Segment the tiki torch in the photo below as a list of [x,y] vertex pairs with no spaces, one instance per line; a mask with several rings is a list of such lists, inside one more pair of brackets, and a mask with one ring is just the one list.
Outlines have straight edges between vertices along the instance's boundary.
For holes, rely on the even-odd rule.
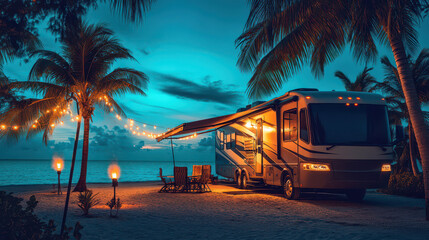
[[60,182],[60,175],[63,169],[63,160],[59,158],[55,158],[54,161],[54,168],[57,172],[58,178],[58,189],[57,193],[58,195],[62,194]]
[[112,164],[111,166],[110,164],[108,171],[109,175],[112,180],[112,186],[114,190],[113,203],[116,203],[116,188],[118,185],[118,180],[120,173],[120,169],[118,165],[116,164]]

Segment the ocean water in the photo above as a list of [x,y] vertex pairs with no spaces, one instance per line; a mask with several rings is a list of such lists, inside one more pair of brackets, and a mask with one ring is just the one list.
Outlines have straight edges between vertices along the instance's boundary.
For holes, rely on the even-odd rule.
[[[87,183],[94,183],[111,182],[107,172],[109,165],[115,163],[120,166],[121,171],[119,181],[121,182],[150,181],[159,180],[159,168],[163,168],[163,175],[173,175],[173,165],[172,161],[167,162],[153,161],[119,161],[113,162],[109,160],[94,160],[88,162],[88,166]],[[52,160],[0,160],[0,186],[9,185],[49,184],[54,184],[58,182],[57,172],[52,167]],[[196,164],[203,165],[212,165],[212,174],[215,174],[214,161],[207,162],[199,161],[198,163],[192,162],[176,162],[176,166],[183,166],[188,167],[188,175],[192,175],[192,166]],[[61,184],[67,184],[70,173],[71,161],[64,161],[64,168],[60,176]],[[73,183],[77,183],[80,173],[80,160],[77,159],[73,176]]]

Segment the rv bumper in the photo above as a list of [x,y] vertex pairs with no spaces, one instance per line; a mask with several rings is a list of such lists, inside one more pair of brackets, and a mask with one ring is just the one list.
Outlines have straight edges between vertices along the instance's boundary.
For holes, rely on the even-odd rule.
[[382,188],[387,186],[390,175],[390,171],[387,172],[381,171],[381,163],[380,168],[366,171],[348,170],[340,169],[342,170],[335,169],[335,165],[331,167],[329,171],[313,171],[305,170],[301,167],[299,184],[301,188],[326,189],[339,189],[362,188]]

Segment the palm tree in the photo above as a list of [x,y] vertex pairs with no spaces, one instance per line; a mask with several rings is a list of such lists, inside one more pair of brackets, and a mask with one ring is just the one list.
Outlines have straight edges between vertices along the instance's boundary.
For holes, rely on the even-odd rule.
[[241,50],[237,64],[243,70],[253,70],[254,73],[248,84],[247,92],[249,96],[258,98],[279,90],[287,79],[309,61],[313,74],[322,75],[326,64],[334,60],[349,43],[353,50],[353,54],[356,59],[362,61],[376,60],[377,52],[376,41],[391,48],[394,56],[401,84],[422,160],[425,186],[426,212],[426,219],[429,220],[429,134],[417,95],[417,91],[412,78],[412,74],[406,53],[406,47],[411,50],[415,49],[417,45],[417,34],[415,25],[421,17],[426,0],[372,0],[364,1],[342,0],[299,0],[295,1],[285,0],[271,1],[249,0],[251,7],[250,13],[245,26],[245,31],[236,41],[237,45]]
[[4,73],[2,69],[2,65],[0,65],[0,114],[2,114],[8,110],[8,109],[14,105],[21,99],[22,99],[22,96],[18,96],[16,92],[10,87],[11,79],[8,78]]
[[[403,115],[400,117],[408,122],[409,142],[408,148],[413,174],[417,175],[419,171],[416,164],[416,160],[418,153],[415,136],[405,100],[404,94],[402,90],[397,68],[392,64],[386,56],[380,59],[386,73],[384,81],[375,85],[373,90],[381,90],[386,96],[386,100],[390,105]],[[417,94],[420,105],[423,105],[429,103],[429,49],[423,49],[414,62],[409,56],[408,60],[411,67],[412,77],[417,90]],[[429,119],[429,112],[423,111],[424,116],[427,122]]]
[[79,180],[73,191],[87,191],[86,183],[89,140],[90,121],[94,113],[95,106],[98,106],[107,112],[115,112],[120,115],[124,115],[124,112],[114,99],[114,97],[128,92],[146,95],[142,89],[146,88],[148,79],[144,73],[133,69],[125,68],[118,68],[110,72],[108,72],[114,62],[121,59],[134,59],[128,49],[124,48],[113,36],[113,32],[102,25],[92,25],[80,24],[80,32],[72,39],[63,40],[62,55],[49,51],[41,51],[37,52],[39,58],[33,67],[30,76],[31,79],[37,79],[43,75],[47,79],[54,79],[70,84],[67,89],[72,92],[76,103],[79,107],[84,123],[84,139],[83,143],[81,173]]
[[369,68],[365,67],[363,71],[357,76],[355,81],[353,82],[342,72],[341,71],[337,71],[335,72],[335,76],[339,78],[343,83],[347,91],[351,91],[368,92],[373,84],[377,82],[376,81],[374,77],[368,72],[374,68]]

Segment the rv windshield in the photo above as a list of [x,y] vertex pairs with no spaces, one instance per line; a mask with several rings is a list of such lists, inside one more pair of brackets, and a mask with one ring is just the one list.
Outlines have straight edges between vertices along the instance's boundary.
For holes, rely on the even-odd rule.
[[359,145],[363,146],[374,145],[380,146],[390,144],[390,134],[387,115],[386,106],[380,105],[363,104],[346,106],[345,104],[309,104],[309,109],[311,121],[312,137],[312,141],[314,145]]

